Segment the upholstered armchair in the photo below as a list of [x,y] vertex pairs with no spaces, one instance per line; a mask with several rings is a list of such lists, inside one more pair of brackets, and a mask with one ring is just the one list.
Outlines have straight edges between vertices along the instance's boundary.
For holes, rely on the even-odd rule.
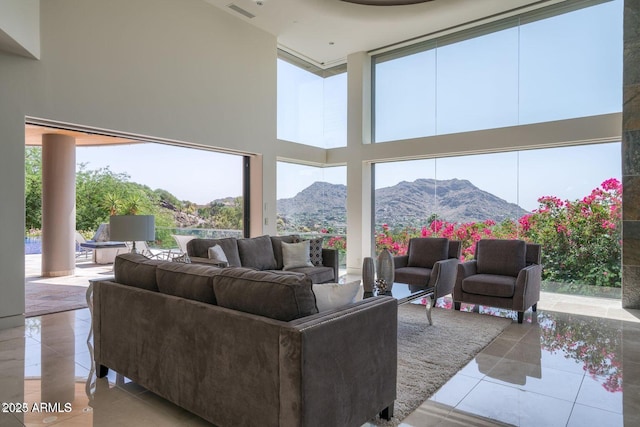
[[407,255],[394,257],[394,282],[403,283],[420,287],[435,287],[433,302],[434,306],[437,298],[451,294],[455,283],[457,267],[461,253],[461,241],[451,241],[445,238],[412,238],[409,242]]
[[460,310],[461,302],[514,310],[518,312],[518,323],[523,323],[524,312],[530,307],[535,313],[540,295],[541,273],[541,247],[537,244],[529,244],[520,240],[502,240],[485,239],[477,242],[476,252],[473,260],[459,264],[453,295],[455,309]]

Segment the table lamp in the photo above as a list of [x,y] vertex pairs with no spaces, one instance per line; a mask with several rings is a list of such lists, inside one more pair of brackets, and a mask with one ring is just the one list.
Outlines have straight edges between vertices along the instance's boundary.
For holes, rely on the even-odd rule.
[[110,217],[110,241],[133,241],[131,253],[137,253],[135,245],[135,241],[151,241],[155,240],[155,217],[152,215],[115,215]]

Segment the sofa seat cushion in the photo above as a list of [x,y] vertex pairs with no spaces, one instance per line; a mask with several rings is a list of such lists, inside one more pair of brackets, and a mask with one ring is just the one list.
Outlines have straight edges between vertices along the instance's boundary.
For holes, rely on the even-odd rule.
[[312,283],[321,283],[334,282],[338,279],[334,275],[334,269],[331,267],[327,267],[321,266],[317,267],[305,267],[293,268],[287,271],[305,274],[311,279]]
[[237,244],[239,254],[242,267],[254,268],[260,270],[265,270],[276,269],[277,266],[273,249],[270,237],[267,235],[252,238],[238,239]]
[[158,291],[158,287],[156,277],[156,269],[158,265],[165,263],[165,261],[157,260],[151,260],[143,255],[134,253],[127,253],[116,256],[114,263],[114,271],[115,281],[120,284],[132,286],[152,291]]
[[514,294],[516,282],[516,278],[511,276],[483,274],[477,274],[465,278],[462,282],[462,288],[463,292],[473,294],[497,297],[511,298]]
[[310,278],[304,275],[285,272],[258,271],[244,268],[221,269],[219,274],[212,276],[213,287],[219,306],[283,321],[288,321],[304,317],[318,312]]
[[501,240],[483,239],[477,242],[476,254],[477,264],[477,273],[484,274],[506,275],[516,277],[521,269],[525,268],[526,264],[526,242],[519,240]]
[[409,267],[403,267],[395,269],[394,282],[403,283],[414,285],[421,285],[425,286],[428,284],[431,274],[432,270],[431,268]]
[[445,238],[411,238],[409,246],[408,266],[412,267],[433,268],[434,263],[448,258],[449,250],[449,241]]
[[216,305],[216,298],[213,290],[212,277],[219,273],[222,269],[205,265],[178,263],[164,263],[158,267],[156,272],[159,291],[166,294]]

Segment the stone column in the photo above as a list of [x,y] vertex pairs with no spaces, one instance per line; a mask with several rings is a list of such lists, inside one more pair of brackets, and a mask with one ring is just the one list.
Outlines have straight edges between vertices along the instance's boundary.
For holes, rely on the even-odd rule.
[[75,268],[75,138],[59,134],[44,134],[42,140],[42,277],[52,277],[73,275]]
[[623,269],[622,288],[622,307],[640,309],[640,0],[625,0],[624,11],[623,103],[622,156],[623,194],[623,226],[622,265]]

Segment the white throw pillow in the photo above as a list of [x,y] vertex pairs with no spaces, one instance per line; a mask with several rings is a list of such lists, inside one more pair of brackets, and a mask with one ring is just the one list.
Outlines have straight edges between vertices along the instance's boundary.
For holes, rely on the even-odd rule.
[[362,299],[363,292],[361,290],[360,280],[359,280],[341,284],[332,283],[318,284],[313,284],[313,291],[316,298],[316,302],[319,312],[327,311],[332,309],[339,308]]
[[283,262],[283,270],[289,270],[294,268],[307,267],[313,267],[310,257],[309,241],[304,241],[297,243],[291,243],[281,242],[282,246]]
[[215,246],[208,248],[208,258],[222,262],[224,262],[228,263],[228,260],[225,253],[220,245],[216,244]]

